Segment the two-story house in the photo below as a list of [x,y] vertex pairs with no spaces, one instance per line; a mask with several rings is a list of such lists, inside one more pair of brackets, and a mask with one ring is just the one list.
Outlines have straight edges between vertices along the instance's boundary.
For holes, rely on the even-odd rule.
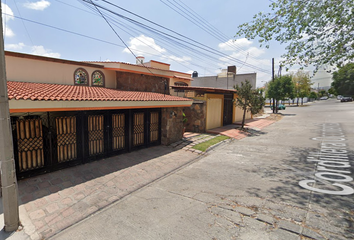
[[8,93],[11,119],[13,132],[16,169],[19,177],[24,177],[65,167],[79,164],[133,150],[158,144],[163,144],[167,145],[182,138],[182,109],[191,105],[193,100],[169,95],[169,86],[177,82],[183,82],[188,85],[191,79],[189,74],[171,71],[168,64],[152,61],[145,64],[132,64],[117,62],[80,62],[12,52],[5,52]]

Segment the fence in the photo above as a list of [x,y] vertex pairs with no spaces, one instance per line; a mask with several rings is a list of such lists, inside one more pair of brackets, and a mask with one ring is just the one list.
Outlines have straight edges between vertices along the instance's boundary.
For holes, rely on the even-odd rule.
[[134,150],[141,148],[161,144],[161,109],[138,109],[136,110],[69,112],[60,112],[34,113],[28,114],[21,116],[12,116],[11,119],[13,132],[14,150],[16,169],[18,178],[23,178],[72,166]]

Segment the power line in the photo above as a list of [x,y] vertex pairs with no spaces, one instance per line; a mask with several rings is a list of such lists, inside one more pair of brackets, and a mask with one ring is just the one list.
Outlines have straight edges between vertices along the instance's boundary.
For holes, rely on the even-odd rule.
[[[21,20],[22,23],[24,27],[28,37],[32,45],[34,45],[29,33],[27,28],[23,20]],[[13,0],[13,1],[20,16],[21,17],[22,17],[16,2],[16,0]]]
[[[196,53],[196,58],[200,58],[203,62],[205,60],[200,56],[202,56],[211,60],[216,59],[216,58],[210,55],[211,54],[218,56],[221,56],[213,51],[207,51],[199,46],[190,45],[190,43],[186,41],[182,42],[177,39],[171,35],[167,35],[162,31],[160,31],[144,24],[139,23],[139,22],[129,18],[119,17],[127,21],[132,24],[136,25],[160,37],[164,41],[168,43],[173,47],[176,48],[178,47],[183,49],[183,51],[187,50],[189,54],[194,55],[190,53]],[[128,49],[126,43],[125,46],[93,37],[92,37],[65,29],[57,27],[52,26],[48,24],[38,22],[20,17],[14,16],[22,21],[26,21],[48,27],[61,31],[67,32],[68,33],[98,41],[112,45],[125,48],[124,47]],[[234,60],[228,56],[223,55],[223,59],[217,59],[226,62],[228,60]],[[206,68],[194,63],[189,63],[189,64],[200,67],[204,69]],[[91,0],[91,2],[83,1],[91,6],[95,5]],[[72,5],[61,2],[63,1],[55,0],[71,7],[76,7]],[[184,65],[179,61],[175,61],[179,64]],[[121,24],[121,26],[126,26],[126,24]],[[164,56],[174,61],[168,56]],[[197,49],[202,49],[204,53],[199,50]],[[248,67],[255,68],[252,65]],[[79,8],[77,8],[83,11],[88,12]],[[102,12],[101,12],[108,19],[106,15]],[[135,50],[134,51],[139,49],[131,48]],[[114,16],[118,16],[115,13]],[[140,52],[145,52],[140,50],[139,50]],[[169,52],[173,52],[170,49]],[[174,54],[177,56],[179,54]],[[148,54],[155,55],[150,53]],[[156,56],[163,55],[161,54]]]
[[[96,16],[100,16],[97,12],[97,14],[93,12],[92,11],[94,8],[88,5],[81,2],[84,6],[90,9],[91,11],[88,11],[86,10],[64,2],[59,0],[54,0],[68,6],[79,10],[87,13],[92,14]],[[119,23],[117,20],[113,20],[112,18],[108,17],[109,18],[114,22],[118,24],[114,24],[115,26],[119,28],[123,31],[129,35],[133,37],[133,35],[127,31],[122,28],[123,27],[128,30],[132,31],[132,28],[134,29],[136,28],[131,27],[128,28],[126,24]],[[187,66],[178,61],[175,60],[169,56],[163,55],[162,56],[171,60],[187,68],[191,68]],[[133,49],[142,53],[147,54],[154,56],[158,56],[161,57],[161,53],[159,53],[159,55],[148,52],[145,52],[137,49]],[[190,64],[199,67],[203,67],[197,64],[188,62]],[[152,47],[139,39],[137,39],[141,42],[153,49]],[[171,51],[169,52],[171,52],[177,56],[179,55]],[[137,30],[136,33],[138,33]],[[119,46],[121,45],[116,45]]]
[[[235,61],[239,63],[243,63],[241,60],[231,57],[225,54],[206,45],[192,39],[163,26],[145,18],[138,15],[115,4],[111,3],[110,2],[106,0],[102,0],[102,1],[120,9],[129,13],[150,23],[170,32],[171,32],[192,42],[194,42],[195,43],[193,44],[181,39],[178,40],[180,40],[190,44],[196,47],[200,48],[204,50],[208,49],[210,49],[206,51],[211,51],[218,55],[229,59]],[[138,22],[130,18],[126,17],[102,6],[96,4],[97,6],[118,16],[122,16],[127,19],[129,19],[140,24],[142,24],[141,22]],[[251,64],[245,64],[249,66],[248,67],[264,72],[269,73],[269,71],[267,70],[262,69]],[[204,47],[201,47],[194,44],[196,44],[198,44]],[[171,35],[164,33],[165,34],[172,37]],[[143,24],[143,25],[147,26],[145,24]]]
[[[113,31],[115,34],[128,49],[135,58],[137,60],[138,60],[137,56],[134,53],[125,42],[115,30],[104,15],[101,12],[95,4],[93,4],[92,0],[90,0],[92,5],[94,5],[96,9],[105,21]],[[157,77],[143,62],[139,63],[146,68],[153,76]],[[160,82],[163,82],[165,86],[164,89],[164,97],[166,93],[167,84],[168,86],[166,79]]]
[[[176,37],[173,36],[169,34],[167,34],[159,30],[158,30],[146,25],[132,19],[119,14],[111,11],[105,8],[102,8],[118,16],[121,17],[129,22],[139,26],[142,28],[159,35],[165,38],[166,39],[168,39],[176,44],[183,46],[185,48],[187,48],[192,51],[196,51],[195,49],[188,47],[188,46],[174,40]],[[194,44],[192,44],[184,40],[178,38],[177,39],[183,42],[202,49],[205,50],[205,49],[198,46]],[[205,55],[205,53],[199,52],[200,53],[204,55]],[[210,51],[209,51],[209,52],[213,53]],[[100,7],[102,7],[101,5]],[[206,51],[208,51],[207,49]],[[224,55],[223,57],[225,57]],[[165,35],[167,36],[164,36]]]
[[[10,15],[5,13],[3,13],[3,15],[12,16],[17,19],[19,19],[22,21],[26,21],[30,23],[40,25],[44,27],[52,28],[52,29],[75,35],[86,38],[104,43],[115,46],[125,48],[125,46],[121,45],[111,42],[97,38],[93,37],[83,34],[65,29],[61,28],[55,26],[32,20],[17,16]],[[146,52],[139,50],[142,53],[149,54],[153,56],[161,56],[161,54],[155,54]],[[191,65],[196,65],[194,66],[203,67],[196,64],[192,63],[191,64]],[[176,62],[180,64],[177,60]],[[133,50],[137,50],[139,49],[135,49]],[[93,12],[88,12],[91,13]]]
[[[187,41],[167,33],[161,31],[142,23],[113,11],[112,10],[97,4],[95,4],[91,2],[87,2],[87,0],[82,0],[85,2],[96,5],[96,6],[128,21],[134,24],[148,28],[152,31],[158,32],[172,38],[176,39],[192,46],[203,50],[210,53],[226,58],[226,59],[235,61],[239,63],[243,63],[241,60],[234,58],[223,53],[210,47],[203,44],[183,35],[176,32],[159,24],[153,22],[149,20],[123,8],[116,5],[105,0],[101,0],[107,3],[112,6],[116,7],[148,22],[170,32],[178,36],[186,39],[190,41],[190,42]],[[251,64],[246,63],[245,66],[247,66],[251,68],[262,72],[269,73],[269,71],[258,67]]]
[[[138,34],[141,34],[141,32],[139,33],[134,27],[129,27],[125,24],[122,23],[117,20],[113,19],[108,16],[105,17],[110,20],[114,22],[112,24],[114,25],[126,33],[131,36],[133,36],[134,35],[130,33],[127,31],[134,32],[133,30],[136,30],[135,32]],[[170,57],[172,56],[167,56],[159,52],[159,54],[166,58],[170,59],[187,68],[191,68],[187,66],[178,61],[177,61]],[[136,38],[138,41],[144,44],[150,48],[156,51],[151,45],[145,42],[138,38]],[[204,67],[197,64],[188,62],[190,64],[199,67],[203,68]],[[170,52],[177,56],[178,56],[178,54],[170,50]],[[91,9],[94,9],[90,6],[85,6]],[[163,38],[165,37],[161,36],[159,36]],[[153,55],[154,54],[148,53],[149,54]],[[198,58],[197,54],[196,57]],[[167,44],[169,43],[167,42],[166,42]],[[146,51],[145,53],[147,53]],[[192,55],[194,55],[193,53]],[[114,24],[115,23],[117,24]],[[126,29],[123,29],[124,28]]]
[[132,54],[135,58],[136,60],[137,58],[137,57],[134,53],[125,42],[115,30],[106,18],[101,12],[98,8],[93,2],[94,1],[90,0],[91,4],[96,8],[96,10],[101,16],[109,26],[115,34],[121,41],[125,46]]
[[[234,49],[243,52],[246,56],[247,59],[249,57],[257,61],[259,59],[252,56],[250,56],[249,52],[234,44],[229,43],[229,37],[216,28],[192,9],[185,4],[180,0],[178,1],[182,4],[180,4],[174,0],[173,0],[178,6],[174,5],[170,0],[166,0],[169,2],[173,5],[177,7],[182,13],[179,12],[174,8],[170,6],[161,0],[160,1],[162,2],[173,10],[178,13],[210,34],[219,40],[225,42],[225,44]],[[207,32],[205,28],[200,26],[200,24],[204,26],[209,30]],[[197,23],[189,18],[196,19]],[[187,15],[188,17],[185,16]],[[209,33],[212,32],[214,33]]]
[[[32,20],[27,19],[22,17],[14,16],[12,17],[29,22],[40,25],[50,28],[65,32],[76,35],[87,38],[98,41],[112,45],[118,46],[121,47],[125,47],[122,45],[118,45],[118,44],[107,41],[93,37],[82,34],[68,30],[61,28],[50,25],[43,23]],[[4,15],[13,16],[5,13],[4,13],[2,14]]]

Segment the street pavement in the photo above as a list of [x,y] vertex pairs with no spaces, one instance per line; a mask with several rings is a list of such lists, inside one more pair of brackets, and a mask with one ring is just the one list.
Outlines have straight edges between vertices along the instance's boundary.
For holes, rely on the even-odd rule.
[[[354,239],[353,217],[354,213],[353,195],[340,195],[326,194],[308,190],[298,185],[301,180],[316,179],[328,185],[334,180],[354,189],[353,181],[342,182],[343,178],[324,180],[315,178],[316,170],[314,162],[307,161],[309,153],[319,151],[321,141],[312,139],[323,135],[323,124],[339,124],[345,136],[345,140],[351,165],[346,171],[353,177],[354,115],[354,103],[342,104],[334,100],[329,100],[304,107],[288,108],[283,112],[283,119],[260,131],[253,131],[252,135],[239,141],[232,141],[213,149],[210,153],[166,177],[147,186],[52,237],[51,239],[243,239]],[[312,187],[323,186],[319,183]]]
[[[159,146],[141,150],[78,166],[18,181],[19,191],[20,219],[23,226],[18,231],[10,233],[0,232],[0,239],[16,240],[21,239],[46,239],[53,235],[101,210],[113,203],[154,182],[191,163],[206,153],[191,148],[195,145],[209,140],[217,136],[214,134],[186,133],[182,140],[167,146]],[[2,213],[0,215],[0,225],[4,226]],[[255,126],[264,125],[261,120]],[[1,202],[0,213],[3,212]],[[240,131],[237,135],[243,135]]]
[[[353,217],[354,213],[353,195],[337,195],[320,193],[303,188],[298,183],[303,180],[314,179],[317,172],[316,165],[308,160],[311,153],[319,151],[321,141],[312,139],[323,135],[323,124],[338,123],[344,134],[350,163],[349,169],[345,169],[346,174],[353,177],[354,141],[354,104],[329,100],[302,107],[288,107],[283,113],[283,119],[265,128],[253,128],[245,138],[224,143],[202,155],[186,147],[194,141],[184,141],[169,147],[161,146],[143,150],[45,175],[19,182],[21,201],[20,211],[24,229],[11,235],[0,235],[5,239],[145,239],[354,239]],[[345,182],[340,182],[354,189],[353,180]],[[322,179],[318,184],[331,182]]]

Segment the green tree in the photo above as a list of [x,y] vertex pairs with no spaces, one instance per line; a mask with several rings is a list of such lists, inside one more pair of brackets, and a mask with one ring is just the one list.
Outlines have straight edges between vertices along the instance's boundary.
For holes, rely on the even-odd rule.
[[320,90],[318,96],[319,94],[319,97],[327,96],[327,92],[324,90]]
[[281,43],[287,44],[286,48],[287,52],[283,56],[285,60],[281,63],[284,65],[288,64],[291,65],[298,64],[304,67],[311,65],[315,66],[317,71],[319,67],[326,65],[334,66],[339,65],[354,58],[353,34],[354,30],[354,1],[346,0],[328,0],[324,1],[312,0],[298,0],[294,1],[284,0],[274,0],[269,6],[271,10],[267,13],[259,13],[254,16],[251,22],[242,24],[238,28],[237,36],[245,36],[249,39],[253,39],[257,37],[261,46],[264,45],[268,48],[271,40],[275,40]]
[[337,94],[342,95],[350,96],[354,95],[354,63],[348,63],[337,71],[333,73],[333,79],[332,86]]
[[[302,70],[298,70],[292,77],[293,82],[295,86],[295,90],[296,96],[297,98],[301,98],[301,105],[303,105],[303,99],[304,97],[308,97],[311,91],[311,85],[314,83],[312,83],[310,78],[309,73]],[[298,106],[298,102],[297,100],[297,104]]]
[[315,92],[311,92],[309,96],[311,100],[312,99],[317,99],[317,93]]
[[328,91],[328,93],[334,95],[338,95],[335,89],[333,88],[335,87],[331,87]]
[[[278,106],[278,104],[279,100],[283,100],[286,98],[294,98],[294,84],[292,80],[292,76],[288,74],[289,75],[284,75],[280,77],[276,77],[273,81],[269,82],[269,84],[266,95],[267,98],[273,98],[276,102],[276,106]],[[272,111],[277,114],[277,107]]]
[[265,103],[265,100],[262,95],[262,92],[258,90],[254,90],[251,83],[247,80],[245,82],[241,82],[241,86],[237,85],[233,87],[237,90],[237,98],[236,98],[234,103],[243,110],[243,118],[241,127],[242,129],[244,128],[246,112],[250,112],[253,114],[257,114],[263,107]]

